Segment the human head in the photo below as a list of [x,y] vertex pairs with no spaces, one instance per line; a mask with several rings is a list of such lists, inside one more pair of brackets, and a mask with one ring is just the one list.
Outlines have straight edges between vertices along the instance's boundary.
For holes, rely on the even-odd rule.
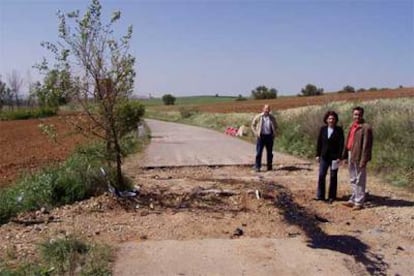
[[354,122],[361,122],[363,118],[364,113],[364,109],[362,107],[358,106],[356,107],[354,107],[352,111],[352,117]]
[[339,119],[338,118],[338,114],[334,111],[330,111],[332,110],[325,112],[324,118],[323,120],[325,124],[332,125],[336,125]]
[[271,110],[269,105],[267,104],[266,103],[263,107],[263,112],[266,116],[267,115],[270,113],[270,109]]

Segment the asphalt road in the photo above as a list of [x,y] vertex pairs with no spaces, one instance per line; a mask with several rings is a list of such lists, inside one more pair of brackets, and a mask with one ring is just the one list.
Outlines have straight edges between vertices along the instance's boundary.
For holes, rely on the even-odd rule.
[[215,131],[199,127],[180,124],[155,120],[146,119],[146,122],[150,128],[152,137],[150,145],[146,149],[142,160],[139,164],[143,167],[155,167],[194,166],[206,165],[208,166],[217,165],[254,165],[255,145],[229,135]]
[[[351,258],[328,250],[320,250],[316,251],[306,246],[306,242],[301,239],[274,239],[264,238],[252,239],[248,238],[238,239],[212,239],[207,238],[198,240],[152,240],[127,242],[120,245],[116,260],[113,269],[113,275],[243,275],[353,275],[343,264],[345,258],[351,264]],[[185,166],[254,165],[255,145],[234,137],[203,128],[154,120],[146,120],[151,130],[151,142],[139,159],[131,159],[124,165],[134,172],[134,167],[155,168]],[[292,156],[279,153],[275,153],[274,161],[275,169],[305,162]],[[263,173],[257,173],[257,177],[262,177]]]

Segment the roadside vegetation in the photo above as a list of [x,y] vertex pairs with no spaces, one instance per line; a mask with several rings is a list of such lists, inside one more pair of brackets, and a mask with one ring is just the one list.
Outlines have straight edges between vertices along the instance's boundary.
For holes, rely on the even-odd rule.
[[[353,106],[360,105],[365,108],[365,119],[373,126],[374,134],[373,159],[369,166],[370,170],[380,173],[386,181],[395,185],[407,188],[414,191],[414,141],[412,134],[414,130],[414,98],[405,98],[387,99],[362,102],[334,102],[322,105],[297,108],[275,112],[279,125],[279,132],[275,145],[276,150],[284,152],[305,158],[313,159],[315,154],[315,145],[320,126],[323,124],[322,119],[325,112],[332,109],[337,111],[340,119],[339,124],[343,126],[346,134],[351,121],[351,113]],[[181,107],[181,110],[162,112],[157,109],[148,108],[146,116],[150,118],[186,123],[214,129],[223,132],[228,127],[239,127],[244,125],[247,132],[244,138],[253,142],[254,138],[250,130],[250,123],[255,113],[212,113],[202,112],[194,107]]]
[[[110,247],[102,244],[89,243],[85,239],[72,235],[67,236],[54,239],[49,239],[43,242],[38,245],[38,250],[40,258],[36,262],[32,261],[18,265],[17,267],[7,264],[7,260],[0,260],[0,275],[41,275],[45,276],[50,275],[111,275],[111,269],[110,265],[112,260],[112,251]],[[13,252],[8,252],[9,258],[13,260]]]
[[[58,166],[50,167],[44,169],[38,173],[24,176],[13,184],[6,188],[1,189],[0,198],[0,225],[6,223],[20,212],[37,210],[44,208],[48,209],[66,204],[70,204],[94,196],[101,194],[108,190],[109,183],[120,191],[130,189],[131,184],[125,177],[122,186],[116,180],[116,170],[107,165],[105,155],[105,145],[102,143],[96,143],[79,147],[67,160]],[[135,133],[130,133],[122,138],[121,143],[122,154],[125,156],[130,153],[140,151],[144,145],[148,141],[148,137],[144,136],[138,140]],[[106,174],[102,174],[101,167],[105,170]]]
[[17,109],[5,111],[0,112],[0,120],[22,120],[34,118],[42,118],[56,115],[57,113],[55,109],[47,108],[21,108]]

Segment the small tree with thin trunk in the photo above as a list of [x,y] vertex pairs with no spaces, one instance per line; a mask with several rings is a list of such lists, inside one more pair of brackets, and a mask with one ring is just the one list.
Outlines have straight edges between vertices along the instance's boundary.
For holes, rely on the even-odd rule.
[[1,80],[1,74],[0,77],[0,110],[1,112],[4,104],[5,104],[7,95],[8,93],[8,88],[5,83]]
[[[134,124],[130,121],[137,123],[143,114],[143,108],[130,102],[128,97],[132,92],[135,74],[134,67],[135,59],[129,52],[129,42],[132,36],[132,25],[128,28],[127,33],[119,38],[114,35],[114,24],[119,20],[121,15],[119,11],[114,12],[109,22],[105,24],[102,19],[102,6],[98,0],[92,0],[84,15],[80,17],[80,12],[76,11],[68,13],[58,12],[59,24],[59,42],[55,44],[48,42],[41,43],[55,55],[57,62],[54,69],[66,73],[65,77],[71,80],[71,85],[67,88],[71,91],[70,96],[80,104],[85,115],[89,122],[87,131],[104,140],[106,144],[106,153],[109,165],[116,164],[117,180],[119,185],[123,186],[123,180],[121,167],[122,157],[120,138],[125,134],[125,130],[130,130]],[[123,114],[125,107],[139,108],[139,112],[128,112],[134,114],[135,118],[129,118],[128,125],[125,125]],[[37,67],[42,70],[49,70],[46,60]],[[77,122],[77,127],[82,130],[86,130],[84,122]]]
[[14,105],[19,106],[19,95],[21,87],[23,84],[23,80],[19,73],[16,71],[14,69],[10,75],[8,75],[8,81],[10,89],[11,94],[10,97],[11,97],[10,100],[12,107],[12,109]]

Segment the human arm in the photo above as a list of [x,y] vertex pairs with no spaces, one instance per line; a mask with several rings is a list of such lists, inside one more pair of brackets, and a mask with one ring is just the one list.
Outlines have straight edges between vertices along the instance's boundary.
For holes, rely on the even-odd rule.
[[367,163],[371,160],[372,153],[373,139],[373,133],[372,129],[369,125],[365,125],[363,129],[363,137],[361,153],[361,159],[359,163],[359,167],[362,168],[366,167]]
[[251,129],[255,137],[258,137],[257,130],[256,132],[258,122],[259,120],[259,115],[256,115],[253,119],[251,125]]

